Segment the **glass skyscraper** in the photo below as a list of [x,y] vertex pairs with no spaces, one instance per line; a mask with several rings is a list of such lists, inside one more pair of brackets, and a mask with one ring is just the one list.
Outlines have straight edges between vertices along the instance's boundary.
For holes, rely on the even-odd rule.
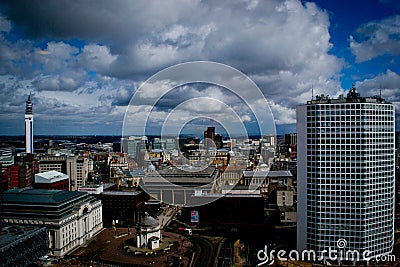
[[394,106],[378,96],[372,97],[361,97],[353,86],[346,96],[333,99],[320,95],[297,108],[298,158],[298,212],[297,247],[299,251],[308,250],[321,251],[330,249],[338,249],[337,240],[346,240],[342,249],[349,250],[357,250],[361,253],[367,250],[371,252],[370,256],[387,255],[391,253],[394,242],[394,202],[395,152],[395,111]]

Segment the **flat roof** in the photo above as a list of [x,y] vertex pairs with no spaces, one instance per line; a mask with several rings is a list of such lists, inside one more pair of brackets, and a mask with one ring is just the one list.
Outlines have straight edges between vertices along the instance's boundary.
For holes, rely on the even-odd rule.
[[282,212],[296,212],[296,208],[293,206],[279,206],[278,209]]
[[137,195],[141,192],[143,191],[104,191],[99,195]]
[[257,178],[264,177],[291,177],[293,176],[290,170],[282,170],[284,171],[278,170],[280,171],[243,171],[243,176],[246,177],[253,177]]
[[193,196],[194,198],[201,197],[206,197],[213,198],[217,197],[218,198],[222,198],[226,197],[233,198],[237,197],[240,198],[261,198],[263,197],[259,194],[232,194],[212,193],[210,194],[206,194],[198,196]]
[[[188,165],[183,165],[178,167],[176,166],[170,166],[166,168],[162,168],[157,170],[157,174],[155,174],[157,176],[158,174],[164,177],[183,176],[183,177],[192,176],[190,177],[197,176],[212,176],[216,170],[216,167],[212,166],[208,166],[205,168],[200,168]],[[151,172],[146,175],[146,177],[154,175]]]
[[57,171],[51,170],[53,171],[49,171],[35,174],[35,182],[38,183],[53,183],[55,182],[69,179],[69,176],[66,174]]
[[286,177],[290,176],[291,177],[293,176],[290,170],[278,170],[276,171],[271,171],[268,173],[268,177]]
[[57,190],[37,189],[33,189],[25,188],[23,189],[9,189],[2,193],[4,203],[10,203],[29,204],[33,203],[42,204],[58,204],[76,198],[80,197],[88,194],[85,192],[73,191]]
[[308,105],[313,104],[325,104],[346,103],[372,103],[387,104],[391,104],[391,103],[382,98],[380,95],[378,95],[370,97],[361,97],[354,86],[354,84],[345,97],[342,95],[337,98],[331,98],[322,94],[323,95],[318,95],[310,101],[306,101]]

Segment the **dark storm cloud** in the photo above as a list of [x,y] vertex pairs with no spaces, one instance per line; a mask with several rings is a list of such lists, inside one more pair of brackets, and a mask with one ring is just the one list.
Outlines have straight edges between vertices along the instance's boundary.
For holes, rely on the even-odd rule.
[[[278,123],[291,123],[295,122],[294,107],[309,98],[311,87],[316,88],[315,92],[334,95],[341,89],[338,77],[344,61],[330,54],[329,16],[315,4],[296,0],[244,1],[233,3],[229,1],[71,1],[64,0],[18,1],[3,1],[0,5],[0,32],[13,31],[21,38],[17,41],[7,39],[4,34],[0,40],[1,73],[14,75],[27,82],[36,92],[38,97],[44,101],[49,97],[66,104],[65,109],[81,110],[80,114],[96,113],[93,117],[97,119],[103,116],[105,121],[118,114],[123,114],[123,109],[139,84],[161,69],[176,63],[194,60],[210,60],[232,65],[250,76],[259,86],[270,101]],[[161,111],[170,110],[178,101],[185,101],[184,95],[172,94],[162,99],[159,105]],[[235,101],[214,89],[210,94],[215,94],[229,105]],[[191,107],[193,111],[207,107],[207,101],[200,101]],[[199,96],[200,89],[192,88],[186,92],[188,96]]]
[[68,39],[73,38],[81,39],[87,42],[99,42],[109,46],[109,55],[114,55],[114,59],[108,62],[110,75],[124,77],[145,71],[151,72],[174,63],[196,59],[207,59],[222,62],[241,68],[248,73],[258,73],[268,70],[275,72],[281,70],[302,71],[308,62],[326,62],[327,73],[332,69],[328,66],[338,64],[333,57],[326,56],[322,61],[318,53],[325,53],[330,49],[328,28],[329,22],[327,15],[312,4],[308,3],[303,6],[300,2],[294,1],[239,2],[234,4],[195,1],[187,3],[172,1],[153,2],[143,1],[86,1],[82,2],[72,1],[7,1],[6,15],[20,29],[33,39],[52,38]]

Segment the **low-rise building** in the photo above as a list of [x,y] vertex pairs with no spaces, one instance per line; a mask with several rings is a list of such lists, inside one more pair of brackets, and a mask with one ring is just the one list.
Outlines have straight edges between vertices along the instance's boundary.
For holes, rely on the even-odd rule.
[[102,209],[104,221],[104,226],[111,226],[113,221],[119,220],[119,224],[130,225],[134,225],[138,222],[139,218],[139,211],[138,207],[150,198],[145,192],[141,191],[105,191],[96,196],[102,201]]
[[273,191],[270,196],[270,206],[275,208],[277,216],[277,220],[282,224],[293,224],[297,222],[297,214],[296,209],[294,205],[294,196],[293,198],[294,192],[292,187],[286,185],[281,183],[271,183],[269,188]]
[[65,190],[69,191],[69,176],[63,173],[55,171],[46,171],[48,172],[39,173],[35,174],[35,179],[34,188],[39,189],[52,189]]
[[85,186],[79,187],[77,191],[82,192],[86,192],[90,194],[95,194],[97,195],[102,193],[104,189],[102,185],[87,185]]
[[161,237],[160,225],[158,224],[156,219],[146,214],[146,215],[142,217],[138,224],[136,228],[135,239],[136,237],[136,246],[139,248],[146,248],[154,250],[159,248]]

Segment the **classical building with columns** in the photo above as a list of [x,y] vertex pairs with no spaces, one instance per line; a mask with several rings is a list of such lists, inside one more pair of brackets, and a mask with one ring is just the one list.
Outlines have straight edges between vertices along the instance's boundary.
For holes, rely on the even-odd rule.
[[85,192],[58,190],[32,189],[12,189],[5,191],[2,195],[2,218],[5,223],[32,225],[39,225],[48,227],[50,256],[61,257],[97,234],[103,228],[102,217],[102,206],[101,201],[94,196]]

